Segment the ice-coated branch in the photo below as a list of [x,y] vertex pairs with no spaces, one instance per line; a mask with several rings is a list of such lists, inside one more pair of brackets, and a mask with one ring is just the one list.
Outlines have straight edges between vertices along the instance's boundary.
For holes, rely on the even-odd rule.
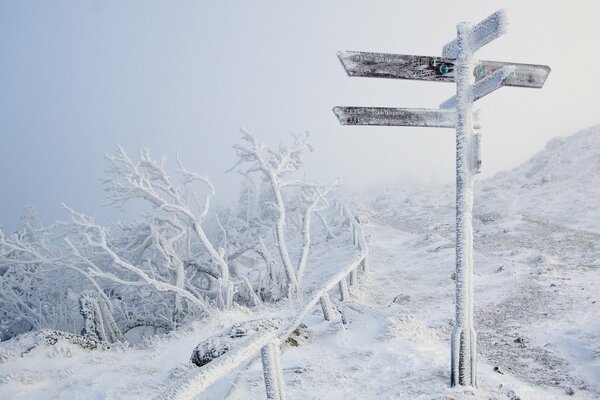
[[234,148],[240,160],[238,164],[245,163],[249,164],[249,168],[242,173],[246,175],[252,171],[260,171],[265,179],[269,183],[275,202],[275,207],[278,214],[275,225],[276,243],[285,270],[288,283],[288,297],[297,297],[300,291],[295,269],[291,261],[285,238],[286,210],[282,193],[282,177],[298,169],[302,164],[300,157],[303,152],[313,148],[307,142],[308,137],[296,137],[293,146],[280,146],[279,151],[273,151],[257,141],[256,137],[245,129],[241,129],[243,140],[248,143],[244,145],[235,145]]
[[317,209],[320,202],[326,202],[326,196],[334,187],[338,185],[337,181],[328,186],[322,184],[318,186],[316,185],[311,185],[304,188],[303,197],[306,203],[306,207],[303,217],[302,230],[303,240],[301,252],[296,271],[297,276],[297,280],[301,285],[304,275],[311,242],[311,237],[310,232],[312,215]]
[[[228,295],[231,291],[230,275],[229,266],[222,255],[215,248],[206,234],[202,225],[208,213],[211,197],[215,194],[214,187],[207,177],[187,170],[179,159],[176,173],[180,176],[185,189],[185,193],[173,183],[166,170],[164,157],[160,161],[152,160],[148,150],[142,150],[138,162],[132,161],[123,148],[117,145],[117,150],[115,156],[105,156],[109,162],[108,172],[111,177],[103,181],[109,198],[113,204],[122,207],[129,201],[133,199],[141,199],[146,201],[162,212],[173,215],[189,228],[219,268],[221,282],[224,292],[224,301],[225,307],[231,306],[232,299]],[[202,205],[197,195],[191,186],[195,183],[199,183],[209,188]],[[191,200],[197,204],[199,212],[194,212],[189,200],[185,194],[191,195]],[[178,279],[179,284],[183,283],[183,279]]]
[[174,284],[159,278],[158,276],[151,276],[139,266],[134,265],[121,257],[112,249],[108,243],[106,229],[100,227],[93,222],[92,219],[65,206],[71,217],[71,224],[75,232],[79,234],[85,243],[93,250],[98,251],[109,259],[112,265],[116,266],[118,270],[129,273],[134,279],[123,278],[105,270],[94,261],[91,257],[82,255],[80,251],[76,250],[75,254],[89,267],[88,274],[93,277],[107,279],[124,286],[134,286],[147,285],[160,292],[171,292],[186,299],[192,304],[203,312],[209,313],[210,311],[208,304],[202,297],[197,297],[183,287],[183,277],[180,278],[181,282]]

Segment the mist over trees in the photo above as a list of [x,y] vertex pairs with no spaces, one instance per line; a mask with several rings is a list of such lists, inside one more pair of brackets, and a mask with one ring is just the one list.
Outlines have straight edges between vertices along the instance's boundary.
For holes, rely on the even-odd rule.
[[132,203],[141,201],[150,207],[131,220],[102,227],[89,216],[64,204],[66,218],[49,226],[40,223],[33,208],[24,210],[21,227],[12,234],[0,230],[0,339],[5,340],[27,331],[48,328],[84,335],[99,341],[111,342],[120,341],[128,330],[140,326],[150,326],[163,332],[172,330],[191,318],[201,318],[236,305],[252,307],[264,302],[293,301],[300,296],[306,266],[315,232],[320,241],[335,237],[328,199],[337,183],[325,184],[303,178],[302,155],[312,149],[307,136],[293,137],[292,143],[272,149],[259,142],[254,135],[242,129],[242,141],[234,146],[239,162],[232,168],[243,175],[238,205],[215,212],[210,208],[215,189],[208,177],[186,169],[179,158],[173,167],[164,157],[154,158],[145,148],[134,158],[118,145],[114,154],[107,156],[106,176],[102,181],[110,206],[121,208],[136,207]]

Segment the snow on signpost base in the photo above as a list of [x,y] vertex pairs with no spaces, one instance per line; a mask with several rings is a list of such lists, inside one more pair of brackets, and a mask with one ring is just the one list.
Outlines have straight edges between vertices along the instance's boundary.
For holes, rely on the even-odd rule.
[[473,97],[472,87],[474,80],[472,73],[473,59],[471,29],[469,23],[462,23],[457,26],[457,44],[458,52],[456,65],[457,69],[456,80],[457,89],[456,100],[457,123],[456,128],[456,307],[456,324],[452,335],[451,368],[451,386],[459,385],[476,386],[475,369],[476,360],[475,345],[476,338],[473,326],[473,236],[472,219],[473,197],[473,172],[471,159],[472,155],[471,150],[473,135],[472,117]]

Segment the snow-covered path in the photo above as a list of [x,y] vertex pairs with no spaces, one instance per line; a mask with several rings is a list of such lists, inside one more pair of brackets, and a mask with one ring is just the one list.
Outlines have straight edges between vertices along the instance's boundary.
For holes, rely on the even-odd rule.
[[[282,359],[289,398],[316,399],[559,399],[563,398],[596,399],[599,395],[597,384],[598,331],[594,331],[593,310],[583,304],[596,305],[592,287],[598,282],[595,255],[600,243],[597,235],[522,216],[492,224],[476,223],[476,329],[479,335],[479,389],[449,388],[449,340],[453,322],[454,307],[452,207],[432,205],[443,204],[437,194],[429,194],[430,202],[392,197],[365,204],[361,211],[370,220],[365,226],[370,246],[370,272],[353,291],[353,302],[344,308],[351,321],[347,329],[339,322],[323,322],[319,309],[305,322],[313,332],[312,341],[297,348],[285,348]],[[261,398],[264,391],[260,371],[257,367],[232,398]]]
[[[369,242],[369,275],[360,274],[358,287],[351,287],[352,303],[339,305],[351,322],[345,328],[339,320],[326,322],[318,308],[304,320],[313,337],[301,346],[284,348],[282,364],[288,399],[521,399],[600,398],[600,362],[598,307],[599,261],[600,235],[545,221],[536,215],[520,215],[486,224],[477,222],[475,226],[475,312],[479,359],[479,389],[449,388],[449,341],[454,315],[454,262],[452,197],[444,192],[388,193],[357,205]],[[95,393],[104,398],[150,398],[164,391],[165,384],[184,371],[174,367],[186,361],[192,349],[199,341],[233,322],[254,317],[251,313],[241,310],[225,314],[209,327],[199,325],[190,331],[154,341],[144,348],[103,352],[86,352],[76,348],[39,349],[29,358],[3,360],[1,389],[12,398],[44,398],[43,393],[59,398],[88,398],[86,394]],[[248,399],[264,398],[265,390],[259,362],[250,368],[228,376],[198,398],[203,399]],[[320,247],[313,252],[315,260],[324,265],[338,265],[342,253]],[[566,386],[574,390],[574,396],[567,395]]]

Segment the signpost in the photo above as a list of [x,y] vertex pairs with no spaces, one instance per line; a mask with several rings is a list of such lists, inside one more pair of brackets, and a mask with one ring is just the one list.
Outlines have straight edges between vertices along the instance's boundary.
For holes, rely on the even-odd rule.
[[[366,77],[420,80],[454,83],[454,65],[455,59],[429,56],[405,55],[348,51],[341,51],[336,54],[350,77]],[[550,72],[550,68],[545,65],[512,63],[480,60],[475,62],[473,73],[476,81],[480,80],[504,66],[512,66],[516,68],[515,73],[508,77],[504,86],[536,88],[541,88]]]
[[[405,108],[365,107],[335,107],[333,110],[342,125],[363,125],[396,126],[432,127],[451,128],[455,128],[456,114],[454,110],[409,109]],[[478,113],[475,116],[475,127],[479,129],[478,117]]]
[[457,37],[443,47],[443,57],[387,54],[343,51],[337,55],[349,76],[404,79],[456,83],[456,95],[445,101],[436,109],[381,108],[369,107],[335,107],[333,111],[343,125],[371,125],[456,128],[456,320],[451,340],[451,385],[476,386],[476,336],[473,324],[473,235],[472,218],[473,196],[473,176],[480,171],[480,136],[472,131],[480,127],[477,113],[473,111],[473,102],[504,86],[542,88],[551,68],[545,65],[524,64],[490,61],[475,61],[473,52],[506,32],[507,20],[504,11],[498,11],[473,27],[466,23],[457,24]]

